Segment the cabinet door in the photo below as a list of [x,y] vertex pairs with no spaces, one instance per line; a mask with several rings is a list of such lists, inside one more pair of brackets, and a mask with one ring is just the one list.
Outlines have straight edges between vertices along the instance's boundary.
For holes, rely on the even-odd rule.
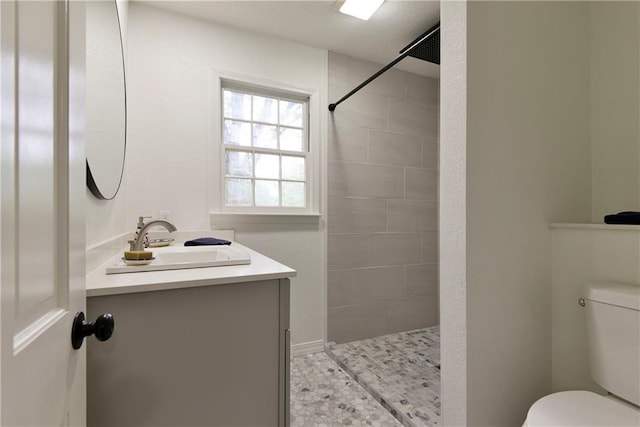
[[91,426],[276,426],[281,420],[280,361],[282,352],[281,327],[281,288],[279,280],[265,281],[88,298],[89,319],[109,309],[117,321],[117,333],[110,340],[99,345],[88,342],[88,421]]

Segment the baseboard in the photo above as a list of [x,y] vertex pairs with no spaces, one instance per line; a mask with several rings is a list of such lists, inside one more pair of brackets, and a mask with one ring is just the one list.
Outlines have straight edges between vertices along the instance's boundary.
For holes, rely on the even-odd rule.
[[324,341],[322,340],[315,341],[304,343],[292,345],[292,356],[300,356],[314,353],[323,352],[324,350]]

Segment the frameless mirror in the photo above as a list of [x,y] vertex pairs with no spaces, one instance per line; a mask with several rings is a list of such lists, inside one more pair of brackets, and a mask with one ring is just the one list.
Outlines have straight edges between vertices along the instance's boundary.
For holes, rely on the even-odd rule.
[[87,184],[92,193],[99,199],[111,200],[115,197],[121,184],[124,167],[126,144],[126,95],[123,48],[118,10],[115,1],[96,1],[86,2],[86,135]]

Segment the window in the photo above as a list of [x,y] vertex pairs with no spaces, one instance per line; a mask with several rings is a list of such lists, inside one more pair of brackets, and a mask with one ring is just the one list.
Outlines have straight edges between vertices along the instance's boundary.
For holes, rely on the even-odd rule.
[[222,160],[221,164],[223,173],[222,200],[225,208],[244,211],[309,211],[310,188],[309,129],[308,117],[309,97],[274,91],[268,89],[246,86],[222,81],[222,107],[221,122]]

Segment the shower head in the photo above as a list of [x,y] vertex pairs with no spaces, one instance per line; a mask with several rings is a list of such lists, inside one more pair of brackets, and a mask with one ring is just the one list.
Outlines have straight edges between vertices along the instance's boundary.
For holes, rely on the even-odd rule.
[[[437,64],[440,64],[440,23],[438,23],[422,34],[400,51],[400,55],[404,53],[409,49],[408,56],[423,60]],[[424,38],[425,38],[422,42],[412,48],[411,47],[417,42]],[[433,32],[430,37],[424,37]]]

